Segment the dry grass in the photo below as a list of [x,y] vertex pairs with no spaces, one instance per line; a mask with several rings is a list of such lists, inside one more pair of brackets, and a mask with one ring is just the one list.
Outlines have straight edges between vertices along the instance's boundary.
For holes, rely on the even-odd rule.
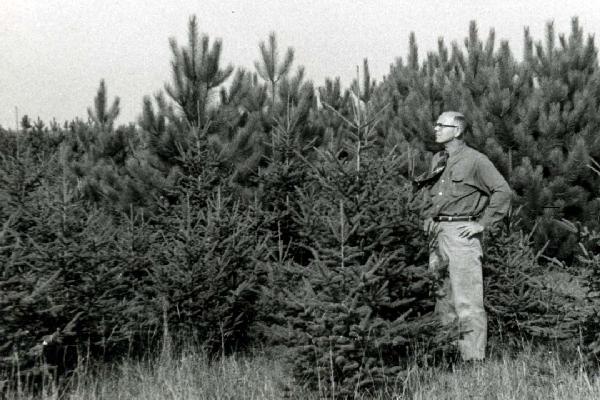
[[497,360],[488,361],[480,365],[459,365],[449,371],[441,371],[433,369],[425,371],[415,371],[415,379],[407,385],[411,391],[407,394],[406,398],[415,399],[496,399],[500,400],[519,399],[559,399],[563,400],[574,399],[600,399],[600,381],[596,378],[590,378],[587,373],[574,365],[561,362],[555,358],[523,353],[514,359],[504,358]]
[[[140,362],[129,361],[96,372],[80,371],[71,378],[71,390],[61,398],[72,400],[118,399],[137,400],[170,399],[174,400],[193,399],[281,399],[287,396],[298,399],[318,399],[317,395],[308,393],[295,386],[279,361],[260,355],[249,358],[231,357],[211,363],[203,353],[189,350],[175,358],[162,358]],[[458,364],[444,368],[420,368],[415,365],[395,383],[363,398],[402,399],[554,399],[569,400],[600,399],[600,380],[591,377],[574,363],[562,362],[553,354],[526,350],[514,358],[504,357],[473,365]],[[7,395],[7,399],[29,400],[36,398],[29,394],[12,392]],[[50,387],[39,398],[45,400],[60,398],[55,388]]]

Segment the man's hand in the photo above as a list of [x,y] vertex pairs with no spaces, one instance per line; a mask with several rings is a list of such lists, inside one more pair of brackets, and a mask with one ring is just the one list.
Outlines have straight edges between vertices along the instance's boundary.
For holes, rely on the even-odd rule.
[[484,231],[484,226],[480,224],[477,222],[472,222],[458,227],[459,232],[460,232],[459,236],[463,238],[470,238],[475,235]]

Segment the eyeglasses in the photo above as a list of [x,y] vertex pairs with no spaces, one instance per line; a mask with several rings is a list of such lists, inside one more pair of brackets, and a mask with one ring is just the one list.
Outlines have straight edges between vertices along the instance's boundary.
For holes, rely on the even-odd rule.
[[449,125],[438,123],[437,123],[433,126],[435,130],[435,128],[450,127],[456,128],[459,126],[453,125]]

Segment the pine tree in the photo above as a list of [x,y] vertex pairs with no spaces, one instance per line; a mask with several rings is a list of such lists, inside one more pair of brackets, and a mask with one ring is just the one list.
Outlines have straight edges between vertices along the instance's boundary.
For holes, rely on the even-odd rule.
[[[304,81],[304,67],[298,67],[296,74],[289,75],[293,58],[293,49],[289,48],[283,61],[279,61],[275,34],[271,33],[268,47],[264,42],[260,42],[261,60],[254,63],[259,75],[241,74],[238,83],[230,88],[230,93],[235,94],[228,96],[224,90],[223,95],[226,112],[235,106],[239,117],[233,112],[234,124],[230,124],[225,134],[221,134],[222,157],[230,164],[233,171],[232,181],[249,197],[253,197],[262,184],[260,175],[266,176],[264,172],[270,164],[295,157],[292,153],[312,142],[311,146],[320,144],[322,137],[322,129],[314,121],[312,110],[315,104],[313,83]],[[260,84],[258,76],[265,82]]]
[[113,127],[114,119],[118,114],[118,97],[108,112],[106,104],[106,88],[102,80],[94,101],[94,107],[89,108],[90,122],[74,121],[70,124],[69,132],[61,142],[60,157],[69,166],[70,178],[77,187],[78,195],[85,200],[98,204],[117,213],[129,211],[131,206],[145,208],[150,212],[154,211],[156,204],[155,200],[169,187],[173,179],[166,174],[163,177],[154,160],[144,152],[143,138],[137,128],[133,125]]
[[[407,177],[426,168],[430,158],[426,156],[426,150],[433,151],[437,149],[433,139],[432,122],[444,107],[442,95],[442,89],[448,80],[445,74],[438,73],[434,74],[432,68],[420,68],[418,64],[418,50],[414,33],[411,33],[409,40],[409,56],[406,66],[402,58],[398,58],[395,64],[391,66],[389,75],[385,78],[377,92],[376,101],[381,104],[391,104],[384,112],[381,125],[379,129],[385,139],[385,147],[388,152],[393,149],[400,157],[404,157],[405,161],[401,168]],[[428,55],[428,66],[435,67],[436,61],[433,55]],[[440,39],[440,51],[446,50]]]
[[108,109],[106,88],[104,80],[102,78],[94,102],[94,108],[87,108],[88,116],[90,121],[96,126],[110,130],[113,128],[114,120],[118,117],[120,110],[119,104],[121,100],[117,96],[113,101],[112,105]]
[[260,61],[255,61],[255,68],[261,78],[270,86],[271,96],[271,113],[274,113],[274,109],[277,101],[286,102],[286,98],[277,99],[277,85],[282,79],[286,77],[290,70],[294,59],[294,51],[291,47],[287,49],[284,58],[280,62],[276,37],[275,32],[271,32],[267,44],[262,40],[259,45],[261,57]]
[[[449,53],[441,39],[436,53],[430,53],[419,68],[415,36],[410,37],[409,64],[405,66],[400,58],[377,92],[378,101],[392,104],[380,128],[387,148],[394,148],[407,159],[405,172],[409,177],[415,170],[424,170],[428,166],[430,153],[440,150],[433,142],[431,125],[442,111],[451,109],[463,112],[470,124],[465,138],[468,144],[487,155],[516,190],[515,205],[521,205],[524,229],[529,230],[536,224],[538,230],[534,235],[535,246],[539,249],[550,239],[546,250],[550,256],[572,259],[576,241],[554,221],[564,218],[583,221],[597,221],[596,189],[598,177],[588,175],[585,166],[592,160],[598,160],[598,137],[593,134],[598,126],[597,106],[599,78],[594,38],[584,39],[578,20],[574,17],[570,36],[559,35],[557,43],[553,25],[548,23],[545,43],[534,43],[527,28],[524,32],[524,55],[522,63],[515,60],[507,42],[501,42],[499,47],[495,47],[495,35],[492,30],[485,42],[480,39],[474,21],[470,25],[464,49],[454,42]],[[532,174],[540,166],[541,177]]]
[[[600,158],[597,135],[591,133],[597,130],[599,122],[597,114],[591,110],[597,108],[600,83],[595,44],[591,36],[584,44],[582,31],[577,18],[573,18],[570,36],[559,35],[559,47],[556,46],[554,29],[551,23],[547,25],[545,46],[539,41],[535,46],[535,53],[529,61],[535,80],[531,85],[529,96],[525,98],[519,116],[520,122],[515,128],[517,137],[528,138],[520,147],[525,155],[533,164],[542,167],[543,183],[546,200],[541,206],[544,211],[536,216],[531,216],[525,221],[528,226],[532,226],[536,217],[543,216],[535,240],[539,245],[550,239],[548,253],[572,260],[577,240],[554,221],[564,219],[579,221],[597,221],[597,208],[592,200],[597,197],[598,177],[588,173],[584,165]],[[538,197],[527,188],[522,192],[516,192],[523,197]],[[533,207],[533,203],[525,202],[525,209]]]
[[178,164],[177,157],[181,149],[187,149],[190,142],[188,135],[189,128],[182,119],[176,116],[172,105],[168,104],[162,93],[158,93],[154,96],[157,107],[156,112],[151,97],[145,96],[143,100],[143,111],[139,120],[139,124],[145,135],[144,141],[146,142],[148,153],[148,161],[156,168],[167,174],[174,167]]
[[211,47],[209,36],[205,34],[199,35],[197,20],[195,16],[189,19],[188,32],[188,43],[186,47],[179,47],[174,37],[169,40],[173,58],[171,62],[173,82],[165,85],[166,92],[179,107],[183,116],[189,125],[202,129],[209,123],[207,116],[213,92],[233,73],[233,67],[229,65],[222,69],[221,64],[222,41],[218,39],[213,42]]
[[21,129],[25,132],[31,128],[32,128],[33,124],[32,126],[31,120],[27,114],[26,114],[21,118],[20,125]]

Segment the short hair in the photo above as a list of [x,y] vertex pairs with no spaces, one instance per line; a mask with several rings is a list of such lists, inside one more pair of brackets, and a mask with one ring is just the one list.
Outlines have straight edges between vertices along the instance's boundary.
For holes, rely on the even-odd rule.
[[461,133],[461,137],[462,137],[466,130],[467,126],[466,118],[462,114],[458,114],[454,116],[454,122],[458,127]]
[[447,111],[442,114],[445,114],[453,118],[453,121],[455,125],[459,128],[460,132],[460,136],[462,137],[465,132],[467,128],[467,122],[465,117],[462,113],[455,111]]

